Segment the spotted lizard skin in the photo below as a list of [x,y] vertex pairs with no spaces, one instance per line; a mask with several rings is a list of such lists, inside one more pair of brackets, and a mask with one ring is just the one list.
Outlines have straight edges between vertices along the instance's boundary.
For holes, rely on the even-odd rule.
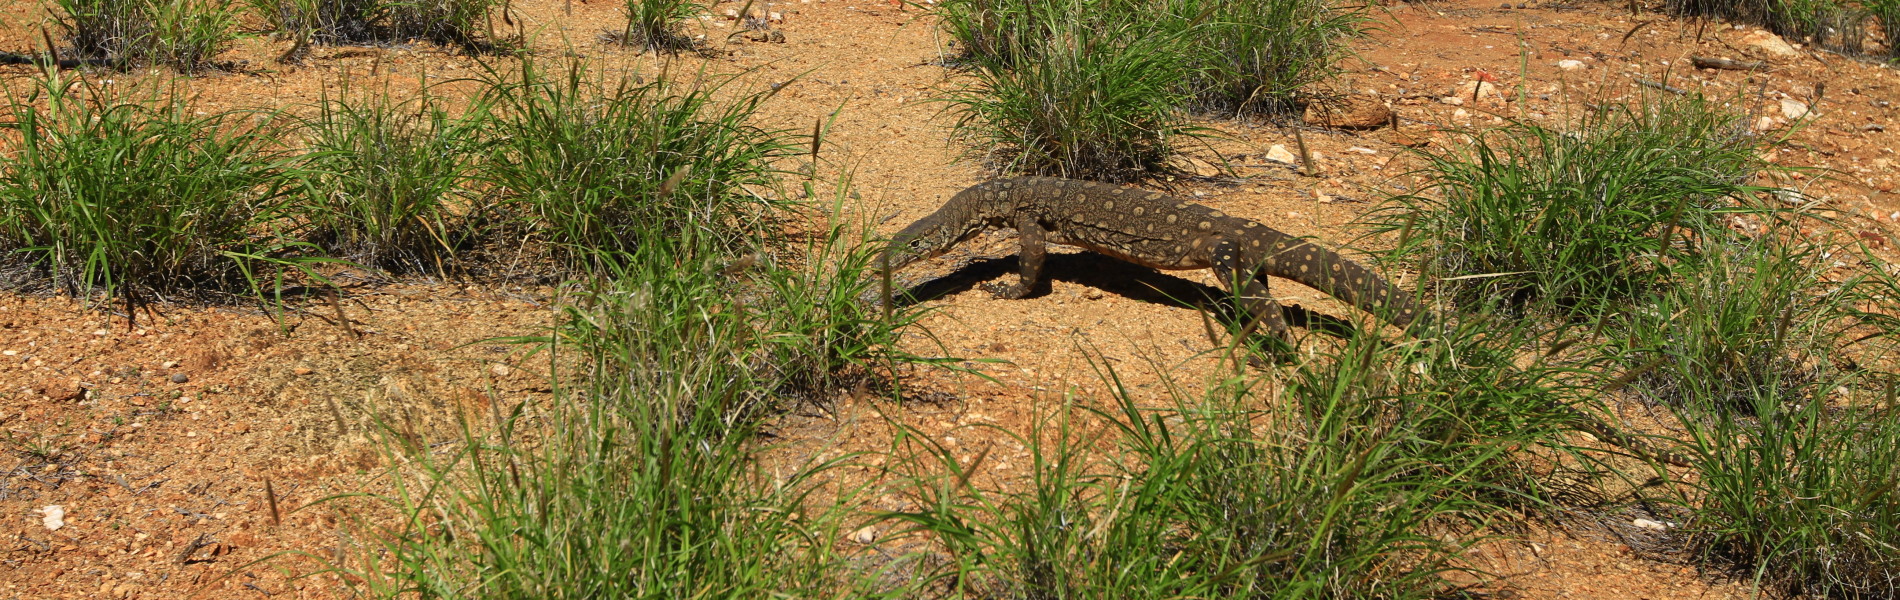
[[1015,229],[1021,241],[1019,282],[998,294],[1010,298],[1025,297],[1041,285],[1047,243],[1075,246],[1150,268],[1177,270],[1212,268],[1220,280],[1243,299],[1243,308],[1267,334],[1286,342],[1289,331],[1281,308],[1268,292],[1268,276],[1277,276],[1303,283],[1403,327],[1426,316],[1412,297],[1369,270],[1331,250],[1258,223],[1168,195],[1134,187],[1046,177],[1020,177],[985,182],[958,193],[939,210],[896,233],[885,257],[889,271],[942,254],[960,242],[992,229]]

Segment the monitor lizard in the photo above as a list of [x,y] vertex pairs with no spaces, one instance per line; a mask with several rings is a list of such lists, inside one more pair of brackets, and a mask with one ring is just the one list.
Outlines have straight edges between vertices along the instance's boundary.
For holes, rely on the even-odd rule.
[[1075,246],[1150,268],[1180,270],[1209,268],[1241,299],[1244,312],[1277,341],[1289,342],[1289,331],[1280,305],[1269,295],[1267,276],[1277,276],[1303,283],[1404,328],[1428,317],[1411,296],[1357,263],[1325,247],[1252,221],[1164,194],[1130,186],[1044,177],[1019,177],[985,182],[957,193],[941,209],[898,232],[882,257],[887,272],[943,254],[956,244],[992,229],[1015,229],[1021,241],[1019,282],[996,291],[999,297],[1019,299],[1044,289],[1043,269],[1047,243]]
[[[1282,308],[1268,292],[1268,276],[1283,277],[1312,287],[1403,328],[1430,324],[1432,316],[1409,294],[1359,264],[1330,249],[1261,224],[1161,193],[1130,186],[1046,177],[1017,177],[984,182],[959,192],[934,213],[915,222],[894,235],[880,258],[884,276],[908,265],[943,254],[957,244],[991,229],[1015,229],[1020,241],[1020,280],[995,292],[1002,298],[1022,298],[1046,289],[1042,271],[1049,243],[1074,246],[1151,268],[1173,270],[1212,268],[1226,287],[1238,295],[1251,322],[1245,332],[1258,326],[1284,346],[1291,341]],[[1585,428],[1605,441],[1678,466],[1688,466],[1687,459],[1656,448],[1577,408],[1552,400],[1553,408],[1565,409],[1583,421]]]

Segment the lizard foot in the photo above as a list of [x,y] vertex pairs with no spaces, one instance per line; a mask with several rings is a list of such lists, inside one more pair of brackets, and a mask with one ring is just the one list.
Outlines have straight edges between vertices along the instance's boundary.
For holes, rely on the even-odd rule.
[[996,298],[1013,300],[1026,298],[1034,295],[1034,289],[1019,282],[1012,285],[995,282],[980,286]]

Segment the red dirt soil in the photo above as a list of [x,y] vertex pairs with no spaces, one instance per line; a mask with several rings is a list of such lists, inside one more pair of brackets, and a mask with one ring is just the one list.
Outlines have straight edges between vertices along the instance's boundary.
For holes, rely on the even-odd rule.
[[[0,294],[0,557],[0,598],[327,598],[347,595],[333,576],[304,577],[349,542],[339,504],[293,510],[334,494],[387,492],[368,414],[407,414],[421,431],[449,431],[458,414],[547,397],[545,364],[523,363],[520,349],[481,340],[535,332],[551,323],[550,289],[415,283],[352,287],[342,303],[361,337],[320,318],[332,308],[316,302],[279,320],[247,308],[167,307],[128,330],[125,321],[67,299]],[[1623,2],[1500,8],[1495,2],[1451,1],[1392,6],[1328,90],[1392,105],[1408,134],[1424,136],[1431,127],[1498,123],[1496,115],[1556,122],[1588,101],[1656,92],[1631,83],[1641,79],[1741,96],[1778,118],[1782,98],[1805,103],[1826,83],[1818,117],[1773,154],[1773,160],[1834,170],[1838,177],[1807,188],[1873,246],[1891,249],[1900,202],[1893,194],[1899,74],[1889,68],[1809,50],[1794,58],[1754,57],[1740,40],[1749,31],[1629,13]],[[1019,447],[980,423],[1020,432],[1071,395],[1086,403],[1104,399],[1094,363],[1113,365],[1141,402],[1169,402],[1157,366],[1191,389],[1216,371],[1198,312],[1144,298],[1136,284],[1109,285],[1058,269],[1051,294],[1028,300],[997,300],[975,287],[931,301],[930,332],[907,341],[917,352],[1007,361],[979,366],[998,381],[919,371],[905,384],[947,399],[894,405],[859,397],[839,398],[835,414],[790,414],[774,427],[790,455],[884,450],[890,441],[889,415],[972,455],[991,448],[986,479],[1007,484],[1029,464]],[[846,211],[888,233],[934,209],[952,193],[991,175],[948,138],[948,119],[930,95],[955,77],[939,63],[947,44],[926,12],[885,1],[802,0],[767,5],[783,15],[784,43],[744,42],[728,18],[705,19],[703,32],[727,57],[679,57],[671,72],[744,73],[749,86],[788,83],[759,116],[765,124],[803,131],[834,114],[819,175],[851,172],[856,195]],[[1309,178],[1264,157],[1273,145],[1295,146],[1290,128],[1212,123],[1230,137],[1212,146],[1236,167],[1235,177],[1161,182],[1203,204],[1338,245],[1363,233],[1354,225],[1411,165],[1388,131],[1305,131],[1323,174]],[[1493,574],[1477,588],[1520,598],[1742,598],[1750,588],[1689,567],[1647,561],[1600,531],[1543,531],[1475,551],[1471,563]],[[477,62],[432,46],[316,48],[306,67],[274,64],[285,44],[259,36],[224,56],[243,67],[186,81],[207,110],[311,103],[343,81],[402,89],[473,74]],[[513,18],[540,55],[580,54],[637,73],[657,73],[664,60],[597,43],[597,33],[622,26],[618,3],[609,1],[515,0]],[[38,47],[40,12],[17,0],[0,34],[0,49],[23,52]],[[1357,319],[1356,313],[1310,289],[1279,281],[1282,301],[1328,315]],[[1761,73],[1695,70],[1690,55],[1769,61]],[[948,258],[903,274],[914,283],[948,272]],[[994,239],[967,252],[974,258],[1007,256],[1011,247]],[[20,90],[33,68],[0,67],[0,78]],[[64,527],[49,531],[39,511],[50,504],[64,508]],[[1494,80],[1501,94],[1471,97],[1479,80]],[[1555,65],[1567,58],[1583,65],[1569,72]],[[1170,273],[1210,284],[1205,273]]]

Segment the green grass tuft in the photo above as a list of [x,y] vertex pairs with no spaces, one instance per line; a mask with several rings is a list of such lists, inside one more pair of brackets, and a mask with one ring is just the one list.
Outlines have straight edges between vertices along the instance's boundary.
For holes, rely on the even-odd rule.
[[489,19],[506,6],[506,0],[246,0],[254,14],[259,15],[277,31],[295,40],[296,44],[285,57],[295,59],[311,44],[365,44],[396,43],[417,39],[460,48],[469,55],[491,53],[503,48],[489,30]]
[[238,15],[229,0],[50,0],[55,13],[55,21],[64,38],[71,44],[70,57],[95,60],[122,68],[151,64],[165,65],[187,73],[215,67],[214,58],[229,48],[237,37],[234,29]]
[[673,53],[698,49],[702,44],[684,31],[686,22],[706,10],[707,6],[696,0],[625,0],[626,26],[617,38],[620,43],[645,50]]
[[1033,9],[1047,32],[1033,42],[1016,41],[1002,56],[973,55],[969,63],[974,81],[949,93],[948,101],[958,116],[957,131],[976,148],[989,148],[1005,171],[1107,181],[1132,181],[1166,170],[1178,138],[1198,133],[1176,109],[1188,101],[1182,41],[1178,37],[1143,35],[1145,29],[1132,24],[1101,24],[1080,16],[1092,5],[1080,1],[1037,3]]
[[308,166],[312,173],[305,209],[314,227],[309,238],[331,255],[392,272],[443,272],[444,263],[467,238],[484,210],[474,177],[477,159],[484,150],[480,137],[488,122],[479,107],[454,117],[428,91],[413,100],[398,102],[385,93],[354,95],[346,89],[340,97],[324,99],[302,126],[311,144]]
[[1694,262],[1707,244],[1731,237],[1724,215],[1755,210],[1762,187],[1745,183],[1766,166],[1755,151],[1759,143],[1741,117],[1701,98],[1652,99],[1633,105],[1613,105],[1587,115],[1575,129],[1564,132],[1528,122],[1512,122],[1499,129],[1470,133],[1468,146],[1424,155],[1430,165],[1420,173],[1428,183],[1397,199],[1379,218],[1386,230],[1407,232],[1408,238],[1396,255],[1424,261],[1429,272],[1447,279],[1448,297],[1463,306],[1491,305],[1596,314],[1659,289],[1672,280],[1675,265]]
[[680,236],[704,236],[726,251],[741,248],[751,232],[771,229],[765,225],[786,201],[778,193],[773,160],[797,152],[789,134],[752,125],[748,117],[771,93],[723,94],[724,80],[682,83],[664,79],[638,84],[625,80],[606,82],[576,63],[551,73],[530,59],[517,71],[490,70],[486,83],[491,86],[485,101],[495,111],[493,136],[500,141],[489,156],[488,175],[528,226],[552,246],[567,268],[605,273],[620,256],[633,254],[647,238],[638,232],[661,229]]
[[305,247],[284,226],[292,221],[289,200],[300,174],[297,158],[275,149],[284,132],[269,113],[226,112],[200,116],[179,92],[113,92],[56,77],[42,82],[34,97],[11,96],[5,109],[13,132],[0,159],[0,247],[11,251],[9,258],[30,263],[63,290],[82,297],[98,293],[141,299],[160,294],[250,290],[260,294],[268,274],[305,265]]

